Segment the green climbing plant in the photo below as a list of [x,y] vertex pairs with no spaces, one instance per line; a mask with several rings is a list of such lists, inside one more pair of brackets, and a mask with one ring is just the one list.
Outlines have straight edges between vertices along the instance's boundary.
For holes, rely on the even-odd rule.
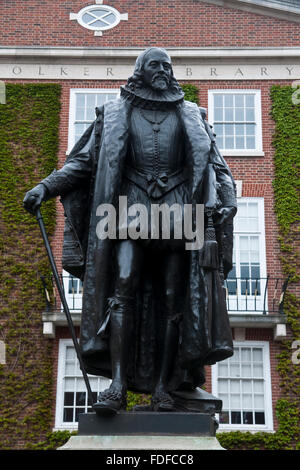
[[[0,104],[0,295],[0,339],[6,344],[6,364],[0,364],[0,429],[0,449],[7,449],[23,447],[38,440],[48,432],[52,418],[53,406],[52,390],[53,364],[51,343],[43,338],[41,313],[44,308],[43,292],[39,275],[49,275],[49,268],[36,220],[23,209],[22,201],[26,192],[34,186],[57,166],[58,137],[60,104],[60,86],[56,84],[6,84],[6,104]],[[43,213],[48,233],[53,234],[55,223],[55,202],[51,201],[43,207]]]

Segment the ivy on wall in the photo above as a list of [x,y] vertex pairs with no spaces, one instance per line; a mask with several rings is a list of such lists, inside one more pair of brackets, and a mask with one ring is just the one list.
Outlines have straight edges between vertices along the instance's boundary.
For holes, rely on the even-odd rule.
[[289,339],[281,343],[281,351],[277,358],[278,362],[277,369],[280,375],[281,398],[276,405],[276,413],[279,424],[278,430],[274,434],[259,432],[254,434],[238,432],[220,433],[217,436],[221,444],[227,449],[278,449],[300,449],[300,428],[299,424],[300,416],[300,390],[299,365],[292,363],[292,344],[294,340],[300,339],[300,328],[298,302],[296,295],[292,293],[299,280],[299,274],[297,270],[298,260],[296,244],[299,228],[299,216],[300,212],[299,201],[300,176],[299,172],[300,162],[300,104],[294,104],[292,97],[295,91],[291,86],[276,86],[271,87],[272,110],[271,114],[275,122],[275,131],[273,142],[275,148],[274,163],[275,174],[273,183],[275,202],[275,209],[279,230],[279,239],[281,251],[281,259],[283,271],[286,276],[290,276],[289,292],[285,300],[285,311],[289,328]]
[[[22,200],[26,191],[51,172],[57,165],[60,85],[45,84],[15,85],[7,84],[7,105],[0,105],[0,251],[1,255],[0,268],[0,339],[5,341],[7,350],[7,364],[0,366],[0,426],[3,431],[0,438],[0,448],[28,447],[34,449],[55,449],[68,440],[71,434],[67,431],[50,432],[53,406],[52,389],[53,372],[52,367],[51,342],[44,340],[41,334],[42,325],[41,313],[44,308],[41,287],[37,272],[46,276],[50,271],[36,221],[22,209]],[[272,115],[276,124],[274,140],[275,152],[275,173],[274,184],[275,206],[280,233],[283,273],[291,275],[292,284],[298,280],[296,269],[295,243],[299,210],[298,194],[300,181],[299,174],[300,136],[299,130],[300,108],[292,103],[292,95],[295,90],[290,87],[274,86],[271,91],[272,105]],[[299,448],[296,442],[299,435],[299,366],[291,364],[291,342],[299,337],[300,328],[296,297],[289,293],[285,303],[292,338],[282,344],[282,351],[278,358],[278,368],[281,378],[282,398],[277,402],[276,411],[279,427],[276,433],[264,433],[236,432],[218,433],[217,438],[225,449],[284,449]],[[42,207],[48,233],[53,233],[55,222],[55,201],[50,201]],[[198,88],[186,83],[183,88],[187,100],[198,103]],[[130,405],[147,402],[147,397],[130,394],[129,399]]]
[[[0,448],[5,449],[19,448],[38,441],[48,432],[52,417],[52,362],[51,343],[43,338],[41,313],[45,307],[39,275],[49,275],[49,266],[46,254],[36,220],[23,209],[22,202],[26,192],[52,171],[57,165],[58,136],[60,104],[60,86],[56,84],[6,84],[6,104],[0,104],[0,300],[0,339],[6,344],[6,364],[0,364]],[[55,201],[50,201],[43,207],[43,214],[48,233],[52,235],[55,225]]]

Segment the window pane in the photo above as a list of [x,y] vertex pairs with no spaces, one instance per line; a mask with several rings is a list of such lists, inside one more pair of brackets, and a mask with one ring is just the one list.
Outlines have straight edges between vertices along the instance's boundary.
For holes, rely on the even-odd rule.
[[220,414],[219,419],[220,424],[229,424],[229,412],[224,412],[224,411]]
[[85,94],[81,93],[77,93],[76,96],[76,107],[80,107],[85,108]]
[[217,136],[221,136],[223,135],[223,131],[224,125],[222,124],[215,124],[214,127],[214,131]]
[[225,114],[224,112],[225,117],[225,121],[233,121],[234,119],[234,115],[233,108],[225,108]]
[[240,409],[241,405],[240,395],[238,394],[231,394],[230,397],[230,405],[231,409]]
[[75,363],[73,362],[67,362],[66,364],[65,371],[65,375],[74,375],[75,373]]
[[220,379],[219,382],[219,391],[222,393],[228,392],[228,380],[226,380]]
[[246,108],[246,121],[251,121],[252,123],[255,119],[255,113],[253,108]]
[[217,146],[221,149],[225,148],[224,147],[223,141],[223,137],[221,136],[217,136],[216,139]]
[[243,424],[253,424],[253,413],[251,412],[243,412]]
[[252,94],[246,94],[245,97],[245,103],[246,107],[254,107],[254,96],[256,95]]
[[233,393],[240,393],[240,381],[238,380],[232,380],[230,383],[230,392]]
[[77,405],[81,406],[85,406],[86,394],[85,392],[77,392],[76,395],[76,405],[79,406]]
[[240,368],[239,364],[230,364],[230,376],[233,377],[240,377]]
[[246,149],[255,149],[255,137],[248,137],[247,135],[246,140]]
[[75,351],[73,347],[67,347],[66,350],[66,359],[68,360],[73,359],[71,360],[75,360]]
[[225,137],[225,149],[233,149],[234,147],[234,138],[232,137]]
[[255,149],[255,137],[253,136],[247,136],[246,139],[246,148],[249,149]]
[[220,363],[219,366],[219,375],[222,376],[226,376],[224,377],[228,376],[228,364]]
[[253,376],[256,377],[263,377],[263,365],[261,364],[254,364],[253,367]]
[[231,412],[231,423],[234,424],[241,424],[241,413],[239,412]]
[[256,362],[261,362],[262,364],[263,357],[262,353],[262,349],[258,348],[253,348],[253,361]]
[[225,94],[224,99],[224,101],[225,107],[229,107],[232,108],[234,104],[233,101],[233,95],[231,94]]
[[64,408],[63,419],[64,422],[73,422],[73,408]]
[[245,125],[246,135],[249,136],[254,136],[255,134],[255,124],[247,124]]
[[83,120],[81,121],[85,120],[85,109],[81,107],[77,107],[76,110],[76,118],[74,118],[78,121]]
[[250,362],[251,360],[251,348],[244,348],[244,346],[241,350],[241,358],[242,362]]
[[251,409],[252,407],[252,394],[243,394],[242,397],[242,408],[245,409]]
[[256,412],[254,413],[255,417],[255,424],[257,424],[264,425],[265,423],[265,416],[264,412]]
[[244,124],[237,124],[235,125],[236,135],[239,136],[243,136],[245,132],[245,128]]
[[262,395],[254,395],[254,408],[257,409],[264,409],[264,396]]
[[64,397],[64,405],[67,406],[73,406],[74,402],[74,393],[72,392],[65,392]]
[[244,107],[244,95],[242,94],[236,94],[235,97],[235,106],[238,107]]
[[234,348],[234,353],[232,359],[233,357],[233,361],[238,362],[239,362],[240,358],[240,349],[238,348]]
[[221,108],[215,108],[214,113],[214,120],[217,121],[223,121],[223,109]]
[[218,395],[221,400],[222,400],[223,408],[226,409],[229,407],[229,398],[228,394],[225,394],[222,393],[218,394]]
[[[241,265],[241,278],[246,279],[248,279],[250,277],[249,266],[250,265]],[[249,290],[249,283],[243,283],[244,287],[245,290],[247,288],[248,292]]]
[[249,240],[248,236],[240,236],[240,250],[243,251],[248,251],[249,249]]
[[254,393],[263,393],[264,389],[264,385],[262,381],[260,380],[253,380],[253,387]]
[[[259,265],[251,264],[251,278],[254,279],[259,279],[260,277],[260,269]],[[259,281],[258,283],[253,283],[254,288],[258,289],[260,285]],[[257,257],[259,257],[258,254],[257,252]]]
[[251,365],[249,364],[242,364],[242,377],[251,377]]
[[76,293],[77,291],[77,285],[78,281],[75,278],[71,277],[69,281],[69,287],[68,292],[69,294]]
[[244,393],[248,393],[252,392],[252,381],[250,380],[243,380],[242,383],[242,392]]
[[215,94],[214,97],[214,105],[215,107],[219,107],[219,108],[223,107],[223,95],[221,94]]
[[232,124],[225,124],[225,135],[228,136],[233,136],[234,134],[234,125]]
[[236,149],[244,149],[245,147],[245,141],[244,137],[238,137],[237,135],[236,140]]
[[245,120],[244,113],[244,108],[235,108],[235,121],[243,121]]

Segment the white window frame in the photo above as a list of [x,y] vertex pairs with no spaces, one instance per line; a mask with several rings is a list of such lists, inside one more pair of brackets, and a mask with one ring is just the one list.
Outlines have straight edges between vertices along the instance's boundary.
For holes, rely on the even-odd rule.
[[[93,93],[118,94],[117,95],[118,98],[120,95],[120,89],[114,88],[70,88],[69,115],[68,138],[68,148],[66,152],[67,156],[71,151],[75,143],[75,128],[74,124],[76,119],[76,94],[81,93],[86,93],[84,94]],[[96,114],[95,117],[96,119]]]
[[239,157],[248,156],[264,156],[262,138],[262,122],[261,99],[261,89],[214,89],[208,91],[208,117],[209,121],[213,126],[214,122],[214,95],[218,93],[225,94],[255,94],[255,108],[256,136],[256,149],[220,149],[222,155],[227,156],[235,156]]
[[[264,198],[258,197],[240,197],[238,202],[254,203],[254,202],[258,204],[258,219],[259,229],[256,233],[255,231],[251,232],[246,231],[244,232],[240,231],[236,233],[239,235],[243,234],[248,235],[259,235],[259,244],[260,278],[262,279],[260,282],[261,295],[260,296],[260,301],[263,305],[266,280],[267,276],[266,255],[265,227],[264,204]],[[246,313],[262,315],[262,311],[258,311],[256,312],[252,310],[248,312],[245,310],[230,310],[230,314],[248,314]],[[229,295],[228,298],[231,304],[235,301],[236,297],[235,295]],[[268,312],[268,299],[266,295],[266,312]],[[244,296],[239,294],[239,295],[242,300]],[[236,259],[236,267],[239,260]],[[249,300],[251,300],[251,296],[249,295]],[[233,235],[236,235],[235,231]],[[237,268],[236,271],[237,274]]]
[[[67,303],[71,312],[77,311],[81,311],[82,309],[82,293],[77,293],[77,292],[70,294],[68,290],[69,286],[69,281],[71,278],[71,276],[67,271],[63,270],[62,273],[64,290]],[[74,277],[74,281],[75,280],[80,283],[80,279]],[[61,303],[61,311],[63,311],[63,306]],[[76,308],[78,304],[80,304],[80,308]],[[75,304],[75,309],[74,307]]]
[[[265,415],[265,425],[237,424],[219,424],[218,432],[238,430],[241,431],[251,431],[255,432],[262,431],[274,432],[273,418],[272,397],[271,378],[270,355],[269,341],[234,341],[234,346],[239,347],[245,347],[262,348],[263,352],[264,376],[264,385]],[[211,367],[212,379],[212,395],[218,396],[218,362]]]
[[57,380],[56,395],[56,401],[55,422],[55,426],[53,430],[78,430],[78,422],[63,422],[64,402],[64,386],[63,381],[65,369],[66,357],[66,351],[68,346],[74,346],[72,339],[67,338],[67,339],[59,339],[58,358]]

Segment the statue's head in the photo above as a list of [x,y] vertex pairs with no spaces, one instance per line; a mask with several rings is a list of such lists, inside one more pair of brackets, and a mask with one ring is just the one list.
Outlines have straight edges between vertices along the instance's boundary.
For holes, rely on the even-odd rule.
[[133,90],[147,86],[158,92],[170,89],[177,91],[181,89],[173,74],[172,63],[170,57],[165,49],[156,47],[150,47],[141,53],[137,58],[133,75],[128,80],[127,85]]

